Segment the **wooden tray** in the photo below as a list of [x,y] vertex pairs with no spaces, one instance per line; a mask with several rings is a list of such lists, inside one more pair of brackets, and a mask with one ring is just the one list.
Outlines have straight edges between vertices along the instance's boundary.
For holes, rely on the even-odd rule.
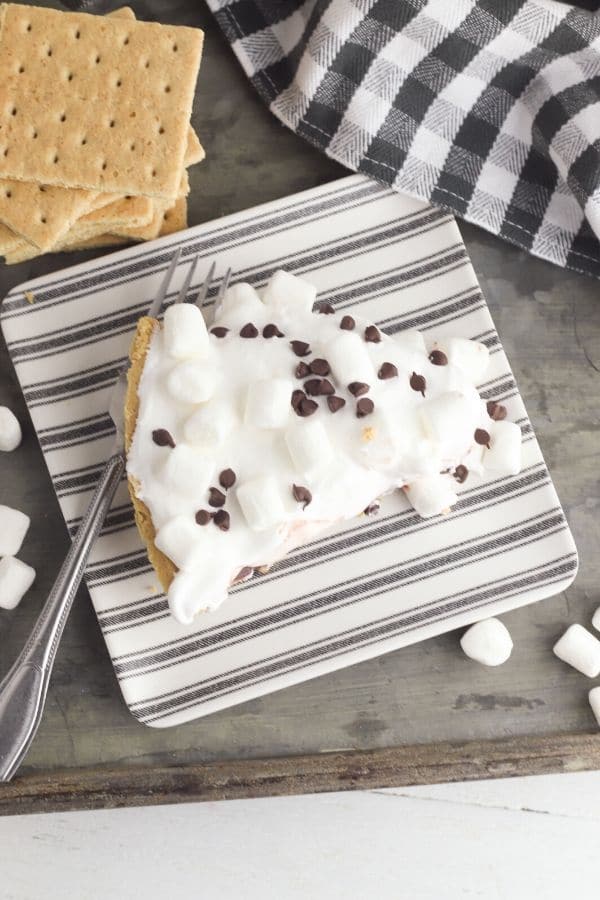
[[[586,700],[592,682],[557,661],[550,648],[566,625],[577,620],[586,626],[600,599],[600,498],[596,460],[600,447],[597,397],[600,366],[600,309],[597,283],[541,262],[469,226],[462,227],[464,237],[522,391],[580,551],[581,571],[568,593],[504,616],[516,642],[511,662],[497,671],[474,666],[459,652],[457,635],[452,633],[172,730],[149,730],[136,723],[123,704],[88,597],[82,591],[65,632],[41,729],[18,779],[0,787],[0,812],[11,813],[373,787],[600,767],[600,738]],[[259,102],[204,8],[197,3],[177,4],[152,1],[132,4],[141,16],[205,27],[207,38],[195,124],[207,149],[207,161],[192,172],[191,224],[340,177],[344,171],[283,129]],[[66,533],[4,347],[0,349],[0,403],[11,405],[26,425],[22,450],[0,459],[0,502],[35,510],[26,557],[39,570],[36,586],[16,612],[0,612],[0,673],[4,673],[21,647],[67,548]],[[50,257],[17,267],[0,268],[0,294],[23,280],[83,259],[83,255]]]

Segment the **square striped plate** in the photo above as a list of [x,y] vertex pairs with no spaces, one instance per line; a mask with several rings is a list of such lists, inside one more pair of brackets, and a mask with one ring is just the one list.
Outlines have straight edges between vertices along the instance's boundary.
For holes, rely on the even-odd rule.
[[[85,509],[113,437],[106,403],[115,374],[125,358],[137,317],[146,310],[175,247],[184,248],[173,294],[183,279],[190,256],[200,252],[199,282],[214,257],[220,275],[231,265],[235,277],[260,287],[280,266],[307,277],[318,287],[319,299],[369,317],[390,334],[413,327],[441,337],[459,335],[484,341],[491,350],[491,365],[481,390],[484,397],[502,400],[523,430],[524,469],[517,477],[466,481],[452,514],[422,521],[399,495],[386,499],[377,517],[353,521],[296,551],[267,574],[235,589],[226,605],[185,628],[171,618],[138,536],[124,482],[120,487],[87,569],[87,583],[127,706],[142,723],[157,727],[171,726],[556,593],[572,582],[577,566],[576,550],[556,494],[455,222],[442,212],[392,192],[358,175],[309,191],[37,279],[12,291],[3,304],[2,326],[67,525],[73,531]],[[33,304],[23,294],[32,291]]]

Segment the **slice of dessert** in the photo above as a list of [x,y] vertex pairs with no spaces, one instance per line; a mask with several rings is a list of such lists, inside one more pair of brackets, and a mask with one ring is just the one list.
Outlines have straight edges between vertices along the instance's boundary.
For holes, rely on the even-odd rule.
[[132,347],[126,417],[129,485],[139,529],[175,617],[186,624],[200,611],[215,608],[225,599],[229,586],[270,565],[333,524],[372,509],[380,497],[401,487],[418,513],[429,517],[446,511],[457,501],[456,487],[474,469],[514,475],[520,469],[520,427],[505,420],[505,407],[483,402],[475,387],[489,363],[485,345],[458,338],[428,348],[421,334],[412,330],[390,338],[371,322],[324,304],[315,306],[316,289],[292,275],[279,270],[260,295],[250,284],[239,283],[228,289],[208,331],[199,308],[190,304],[173,305],[166,311],[162,327],[156,319],[141,318]]

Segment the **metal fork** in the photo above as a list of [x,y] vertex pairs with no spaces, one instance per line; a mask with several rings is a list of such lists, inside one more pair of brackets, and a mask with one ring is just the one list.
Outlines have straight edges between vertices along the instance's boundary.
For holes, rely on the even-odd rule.
[[[109,412],[116,429],[115,442],[110,456],[106,463],[89,506],[77,531],[67,556],[23,650],[0,685],[0,782],[9,781],[23,760],[34,738],[41,720],[51,674],[58,646],[77,590],[81,581],[90,551],[103,523],[118,485],[125,471],[124,426],[124,404],[127,387],[128,362],[119,372],[109,401]],[[159,290],[148,311],[147,316],[157,317],[161,310],[182,251],[177,250],[171,260]],[[192,262],[175,302],[186,302],[198,259],[197,255]],[[201,286],[196,301],[201,308],[207,296],[215,268],[214,263],[207,278]],[[224,278],[217,298],[225,292],[226,284]]]

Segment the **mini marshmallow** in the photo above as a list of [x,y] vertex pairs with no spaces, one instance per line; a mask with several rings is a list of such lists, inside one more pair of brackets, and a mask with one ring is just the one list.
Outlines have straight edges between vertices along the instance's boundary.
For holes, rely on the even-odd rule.
[[570,665],[588,677],[595,678],[600,674],[600,641],[579,624],[572,624],[554,646],[553,651],[558,658]]
[[422,333],[413,329],[405,331],[401,331],[393,336],[394,341],[398,348],[407,353],[427,355],[426,345]]
[[0,451],[10,452],[16,449],[22,441],[22,433],[20,425],[17,419],[11,410],[4,406],[0,406]]
[[460,643],[465,654],[470,658],[486,666],[498,666],[507,661],[512,652],[513,644],[509,631],[501,621],[495,618],[489,618],[470,627],[461,638]]
[[591,689],[588,694],[589,702],[597,722],[600,727],[600,685]]
[[219,307],[215,312],[215,316],[224,321],[231,327],[242,326],[248,322],[261,321],[264,317],[264,306],[258,293],[250,284],[242,282],[233,285],[227,290]]
[[313,419],[301,419],[288,427],[285,433],[285,440],[295,468],[303,475],[310,474],[327,466],[333,455],[333,448],[326,429],[319,420]]
[[168,557],[179,569],[188,570],[202,563],[206,549],[202,540],[203,534],[199,525],[190,517],[180,515],[173,518],[164,524],[158,531],[155,538],[156,547]]
[[215,372],[214,367],[203,361],[190,359],[179,363],[172,369],[167,378],[167,388],[173,399],[183,402],[196,404],[207,401],[213,396],[216,384]]
[[0,560],[0,608],[10,610],[15,608],[29,589],[36,577],[35,569],[16,558],[12,556],[6,556]]
[[458,499],[453,487],[453,481],[448,475],[435,474],[427,476],[423,476],[404,488],[407,498],[417,513],[424,518],[432,517],[448,510]]
[[286,424],[292,413],[290,399],[295,385],[290,379],[280,378],[273,378],[253,382],[248,386],[245,410],[245,424],[264,429],[270,429],[281,428]]
[[489,350],[485,345],[479,342],[463,338],[451,338],[445,346],[448,362],[459,369],[477,385],[489,365]]
[[202,452],[185,444],[179,444],[174,448],[168,450],[160,473],[167,487],[171,490],[184,495],[198,498],[205,493],[208,488],[214,465],[212,457],[205,457]]
[[260,476],[243,483],[237,488],[236,495],[241,508],[249,527],[256,531],[262,531],[274,526],[286,519],[286,509],[280,486],[275,476]]
[[186,421],[183,428],[185,438],[189,443],[202,448],[213,449],[220,445],[227,437],[236,423],[236,416],[231,405],[225,402],[215,403],[208,402],[199,407]]
[[209,347],[209,337],[203,317],[198,307],[193,304],[183,303],[176,303],[169,307],[165,312],[163,324],[163,338],[166,351],[176,359],[187,359],[193,357],[201,357],[206,355]]
[[490,448],[485,450],[482,461],[485,469],[501,475],[517,475],[521,470],[521,445],[522,439],[520,427],[515,423],[504,420],[489,425],[490,440]]
[[0,557],[5,556],[16,556],[21,547],[30,525],[30,518],[20,511],[4,505],[0,505]]
[[306,314],[311,313],[317,294],[316,288],[309,283],[288,272],[281,270],[274,273],[263,292],[263,303],[275,312],[284,314],[288,317],[295,317],[299,314]]
[[431,400],[427,400],[419,407],[419,412],[425,433],[430,439],[460,452],[464,445],[472,442],[475,428],[477,423],[472,402],[459,392],[454,391],[441,394]]
[[375,384],[376,376],[369,354],[366,343],[363,338],[354,332],[343,332],[328,346],[325,354],[337,382],[341,387],[346,388],[351,382],[363,382],[370,385]]
[[592,624],[595,629],[599,631],[600,631],[600,605],[596,610],[592,618]]

